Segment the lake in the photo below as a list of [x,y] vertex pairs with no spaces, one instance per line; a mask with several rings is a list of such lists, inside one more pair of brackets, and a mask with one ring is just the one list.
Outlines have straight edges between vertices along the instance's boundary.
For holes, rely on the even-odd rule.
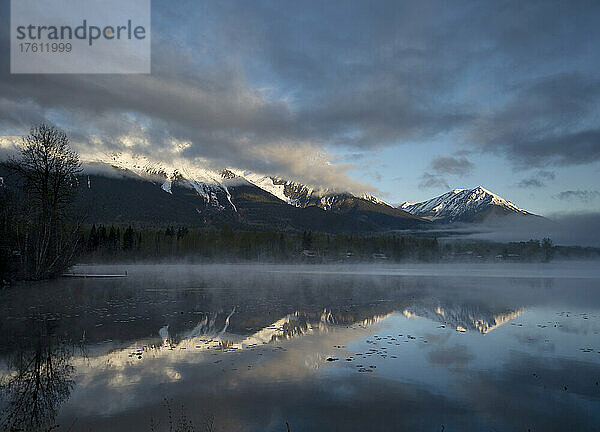
[[59,431],[155,431],[180,430],[215,431],[288,431],[354,431],[599,431],[600,427],[600,270],[596,264],[575,263],[343,266],[173,265],[78,266],[74,271],[89,273],[127,273],[127,278],[72,278],[23,284],[2,290],[0,308],[0,375],[3,385],[1,406],[4,425],[16,424],[25,430],[46,430],[57,423]]

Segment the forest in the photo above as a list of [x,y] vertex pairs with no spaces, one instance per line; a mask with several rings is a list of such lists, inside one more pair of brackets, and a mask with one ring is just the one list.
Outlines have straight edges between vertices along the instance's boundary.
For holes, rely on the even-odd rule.
[[392,234],[364,235],[354,235],[305,232],[301,233],[287,233],[248,231],[234,231],[226,226],[219,230],[189,229],[185,227],[170,227],[160,230],[136,230],[130,226],[126,227],[95,225],[82,228],[80,244],[84,245],[80,259],[84,262],[122,262],[152,260],[186,259],[204,262],[324,263],[363,262],[430,262],[453,261],[503,261],[548,262],[554,259],[600,259],[600,250],[593,248],[557,246],[549,239],[504,243],[404,236]]
[[126,228],[100,225],[83,228],[80,244],[85,245],[81,258],[83,261],[100,262],[178,258],[188,257],[208,261],[266,262],[279,263],[308,262],[377,261],[393,260],[435,261],[440,258],[440,249],[436,239],[386,235],[368,236],[306,232],[300,233],[285,233],[254,231],[234,231],[226,226],[219,230],[189,229],[185,227],[170,227],[160,230],[134,230],[130,225]]

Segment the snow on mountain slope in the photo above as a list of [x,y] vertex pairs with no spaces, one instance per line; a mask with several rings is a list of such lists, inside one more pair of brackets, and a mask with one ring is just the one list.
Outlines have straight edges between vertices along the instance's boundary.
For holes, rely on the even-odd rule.
[[243,171],[238,173],[238,175],[253,184],[270,193],[285,202],[289,204],[293,205],[293,200],[289,199],[285,194],[285,184],[275,184],[273,177],[259,174],[247,171]]
[[161,188],[166,192],[172,194],[171,187],[172,183],[171,180],[167,179],[162,185]]
[[420,202],[404,202],[397,207],[415,215],[434,221],[447,223],[458,222],[469,222],[483,219],[491,214],[498,215],[512,214],[533,215],[520,207],[480,186],[473,189],[455,189],[442,195],[432,199]]
[[[272,194],[283,201],[292,204],[292,200],[288,198],[284,192],[287,184],[294,184],[290,182],[280,182],[274,177],[247,171],[227,169],[218,170],[200,167],[183,160],[172,163],[154,161],[143,155],[120,152],[113,152],[84,159],[85,163],[110,165],[121,170],[129,171],[144,179],[152,181],[160,181],[162,189],[170,194],[172,183],[179,182],[193,189],[200,195],[209,201],[213,192],[220,190],[227,192],[227,187],[245,184],[252,184]],[[307,189],[308,193],[312,193],[313,189]]]
[[[280,178],[273,176],[263,175],[246,171],[237,173],[243,178],[264,190],[267,191],[288,204],[298,207],[305,207],[309,205],[319,205],[319,207],[326,209],[326,201],[336,194],[336,193],[328,189],[322,188],[315,188],[296,182]],[[318,204],[322,202],[323,206]]]
[[[197,184],[216,185],[220,185],[221,176],[218,171],[181,163],[176,164],[152,160],[143,155],[121,152],[114,152],[92,158],[88,160],[84,158],[84,162],[95,162],[108,164],[120,169],[131,171],[143,178],[150,179],[157,177],[172,180],[178,180],[185,179]],[[195,187],[191,183],[190,186]]]
[[381,207],[388,207],[393,210],[395,207],[374,196],[367,194],[360,196],[356,196],[348,192],[341,192],[326,188],[315,188],[296,182],[272,176],[266,176],[248,172],[240,172],[239,175],[259,187],[269,192],[283,201],[291,205],[302,208],[310,206],[316,206],[324,210],[337,210],[342,206],[350,199],[364,200]]
[[197,196],[202,197],[210,208],[217,211],[227,210],[237,212],[234,196],[230,192],[230,188],[250,185],[268,192],[285,203],[300,208],[315,206],[327,211],[342,213],[353,211],[360,211],[380,214],[386,217],[405,218],[413,218],[413,216],[371,195],[356,196],[348,192],[341,192],[326,188],[315,188],[298,182],[253,172],[234,169],[219,170],[203,167],[183,159],[172,161],[161,161],[153,160],[144,155],[124,152],[115,152],[83,159],[85,163],[99,164],[113,167],[154,183],[166,193],[173,195],[181,192],[181,187],[186,187],[194,191]]
[[206,203],[215,209],[220,210],[227,208],[238,211],[232,201],[226,184],[227,180],[219,171],[194,166],[178,162],[176,167],[173,163],[154,161],[143,155],[121,152],[115,152],[84,159],[84,164],[109,165],[115,168],[132,173],[143,179],[156,183],[166,193],[173,194],[173,188],[175,184],[194,190],[196,194],[204,199]]
[[[230,193],[228,187],[244,185],[253,185],[270,193],[284,202],[295,207],[306,207],[310,205],[315,205],[326,210],[331,209],[336,199],[336,195],[327,189],[317,189],[295,182],[254,172],[230,169],[218,170],[204,168],[190,164],[186,161],[178,161],[174,163],[160,162],[152,160],[146,156],[122,152],[115,152],[88,158],[85,162],[93,164],[109,165],[125,172],[130,172],[146,180],[154,182],[166,192],[172,194],[174,184],[185,186],[192,189],[208,203],[214,206],[237,210]],[[370,201],[375,202],[376,198],[372,197]],[[223,202],[219,202],[220,195]]]
[[362,197],[362,199],[369,201],[375,204],[379,204],[388,206],[393,207],[392,205],[372,195],[368,194],[363,194]]

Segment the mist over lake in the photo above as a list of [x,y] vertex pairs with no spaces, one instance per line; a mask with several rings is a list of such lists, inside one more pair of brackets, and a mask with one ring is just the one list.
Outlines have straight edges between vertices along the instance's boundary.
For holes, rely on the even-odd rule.
[[0,3],[0,215],[0,432],[600,432],[600,121],[600,1],[348,0],[329,1],[5,0]]
[[56,424],[74,431],[136,431],[165,430],[170,415],[218,430],[269,431],[302,430],[436,430],[453,431],[476,430],[597,430],[600,420],[600,270],[592,263],[570,262],[546,264],[392,265],[333,266],[179,265],[78,266],[75,270],[93,274],[125,274],[125,278],[68,278],[11,287],[3,291],[0,353],[2,382],[12,381],[13,387],[4,388],[2,403],[3,420],[15,406],[14,398],[34,372],[31,364],[18,360],[34,358],[37,351],[53,357],[55,382],[43,388],[44,407],[37,414],[55,416]]

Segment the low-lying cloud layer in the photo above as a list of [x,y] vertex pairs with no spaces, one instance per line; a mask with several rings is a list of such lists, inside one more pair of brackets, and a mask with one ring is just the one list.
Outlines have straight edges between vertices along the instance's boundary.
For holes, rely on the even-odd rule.
[[[502,242],[521,241],[526,241],[530,239],[540,239],[550,237],[556,245],[574,246],[600,247],[600,213],[574,214],[567,214],[563,213],[552,215],[549,219],[533,218],[525,218],[518,216],[509,216],[476,226],[451,226],[447,229],[454,235],[462,232],[462,237],[494,241]],[[442,236],[444,231],[439,231]]]

